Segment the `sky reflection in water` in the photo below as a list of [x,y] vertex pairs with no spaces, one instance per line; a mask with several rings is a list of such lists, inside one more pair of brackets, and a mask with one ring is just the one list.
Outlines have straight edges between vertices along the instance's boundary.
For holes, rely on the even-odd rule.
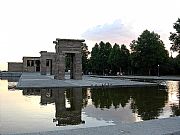
[[146,120],[162,118],[166,118],[174,116],[180,116],[179,81],[167,81],[167,90],[163,89],[159,89],[154,87],[138,88],[96,88],[92,89],[88,88],[71,88],[67,89],[63,88],[49,89],[33,89],[17,90],[12,87],[15,83],[10,81],[9,84],[7,80],[0,80],[0,111],[1,133],[13,133],[34,132],[56,130],[64,130],[69,129],[90,127],[99,126],[112,125],[118,122],[126,122],[130,123],[135,122]]

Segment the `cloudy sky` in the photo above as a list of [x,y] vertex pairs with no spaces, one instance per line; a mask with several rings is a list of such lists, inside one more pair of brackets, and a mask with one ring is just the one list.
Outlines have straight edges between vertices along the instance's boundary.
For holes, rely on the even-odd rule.
[[180,14],[179,8],[180,2],[179,0],[0,0],[0,70],[6,69],[6,62],[11,61],[9,62],[22,61],[22,56],[39,56],[40,50],[54,51],[54,46],[52,42],[57,38],[64,38],[85,39],[90,51],[95,43],[102,40],[106,42],[108,41],[112,43],[124,44],[129,45],[130,42],[135,39],[146,29],[157,32],[166,45],[167,49],[170,47],[170,43],[168,39],[170,31],[173,31],[173,23],[176,22]]

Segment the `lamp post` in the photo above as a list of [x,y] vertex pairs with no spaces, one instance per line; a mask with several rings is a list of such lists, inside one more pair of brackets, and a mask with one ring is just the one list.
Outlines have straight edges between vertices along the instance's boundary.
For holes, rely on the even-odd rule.
[[160,65],[158,63],[158,78],[159,76],[159,67]]

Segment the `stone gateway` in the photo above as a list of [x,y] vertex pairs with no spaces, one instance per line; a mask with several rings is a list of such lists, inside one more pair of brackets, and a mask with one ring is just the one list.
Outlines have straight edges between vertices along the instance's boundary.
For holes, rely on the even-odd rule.
[[66,39],[61,39],[57,38],[56,41],[53,41],[54,45],[55,43],[56,56],[55,75],[55,79],[64,79],[65,75],[65,56],[66,54],[70,56],[70,79],[74,79],[78,80],[82,79],[82,57],[81,50],[82,42],[86,41],[84,40]]
[[[82,78],[82,56],[81,47],[84,41],[86,40],[70,39],[61,39],[57,38],[53,43],[55,44],[55,52],[51,52],[43,51],[40,52],[40,57],[23,57],[23,61],[22,66],[23,64],[22,71],[23,72],[40,72],[42,76],[43,75],[49,74],[54,76],[55,79],[64,80],[65,78],[65,65],[66,67],[65,61],[65,57],[68,56],[70,61],[70,79],[81,80]],[[8,64],[8,69],[11,69],[11,72],[16,71],[14,63],[12,64]],[[9,67],[12,65],[14,67]]]

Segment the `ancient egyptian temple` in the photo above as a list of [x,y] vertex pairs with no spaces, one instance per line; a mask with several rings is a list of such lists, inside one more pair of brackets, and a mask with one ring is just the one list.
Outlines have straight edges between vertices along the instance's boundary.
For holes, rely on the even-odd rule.
[[78,80],[82,79],[82,60],[81,47],[83,43],[86,40],[68,39],[61,39],[57,38],[53,43],[55,44],[55,52],[51,52],[43,51],[40,52],[40,57],[23,57],[23,62],[8,62],[8,71],[11,72],[39,72],[42,74],[40,75],[45,75],[49,74],[50,75],[54,75],[54,78],[57,79],[61,80],[65,79],[65,65],[66,67],[65,58],[67,57],[69,58],[70,68],[70,79],[73,79]]

